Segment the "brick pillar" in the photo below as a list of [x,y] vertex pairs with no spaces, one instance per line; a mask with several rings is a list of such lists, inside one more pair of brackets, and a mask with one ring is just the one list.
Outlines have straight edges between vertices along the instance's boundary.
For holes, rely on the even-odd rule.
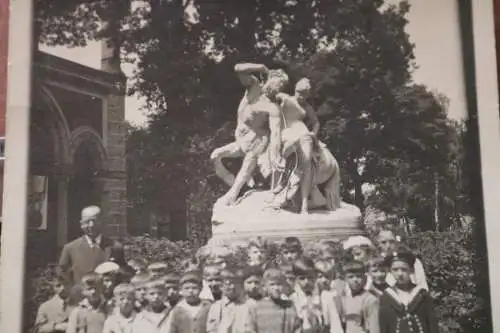
[[104,98],[103,109],[104,142],[108,157],[106,165],[107,176],[103,179],[106,205],[107,227],[110,236],[119,237],[127,236],[127,223],[126,219],[127,205],[126,170],[125,143],[126,136],[125,117],[125,95],[126,79],[120,68],[120,59],[113,43],[108,41],[102,41],[101,70],[116,74],[116,87],[109,95]]

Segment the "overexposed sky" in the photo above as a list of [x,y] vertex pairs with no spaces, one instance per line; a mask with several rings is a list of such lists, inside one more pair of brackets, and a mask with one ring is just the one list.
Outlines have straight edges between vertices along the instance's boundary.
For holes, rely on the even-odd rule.
[[[411,10],[408,16],[409,24],[406,28],[411,40],[415,45],[416,62],[419,68],[414,72],[414,81],[426,85],[430,88],[446,95],[450,99],[449,112],[450,117],[457,119],[463,118],[467,115],[460,40],[460,29],[458,17],[458,3],[454,0],[410,0]],[[49,48],[42,45],[41,50],[94,68],[100,68],[100,43],[93,42],[84,48],[75,48],[57,47]],[[143,104],[137,97],[128,97],[126,101],[126,120],[136,124],[143,124],[146,118],[144,112],[140,110]],[[124,65],[123,69],[126,75],[130,76],[134,69],[129,65]],[[398,0],[387,0],[388,3],[398,3]],[[487,68],[477,70],[488,70]]]

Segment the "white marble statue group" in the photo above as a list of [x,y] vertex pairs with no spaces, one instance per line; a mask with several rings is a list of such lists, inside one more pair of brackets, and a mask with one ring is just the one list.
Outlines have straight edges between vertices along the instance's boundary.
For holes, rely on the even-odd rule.
[[[225,195],[216,202],[217,206],[234,206],[239,204],[258,190],[240,194],[245,183],[251,188],[255,186],[255,173],[259,171],[264,178],[269,180],[269,188],[263,190],[269,194],[261,205],[279,209],[285,209],[307,214],[314,208],[324,207],[331,212],[341,207],[340,190],[340,175],[338,163],[326,146],[317,139],[319,123],[314,110],[308,102],[311,88],[310,82],[306,77],[296,82],[294,95],[285,94],[284,90],[289,83],[289,76],[281,69],[270,70],[261,64],[244,63],[235,65],[235,71],[240,81],[246,90],[238,108],[235,141],[212,151],[211,159],[214,164],[216,173],[230,188]],[[222,163],[224,158],[244,158],[238,174],[234,175]]]

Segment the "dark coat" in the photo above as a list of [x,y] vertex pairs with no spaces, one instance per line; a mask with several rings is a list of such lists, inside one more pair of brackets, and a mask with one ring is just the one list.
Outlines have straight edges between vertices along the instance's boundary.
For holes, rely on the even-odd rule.
[[412,332],[417,333],[439,333],[438,322],[436,317],[432,299],[429,293],[423,288],[416,287],[413,292],[413,297],[408,306],[403,305],[399,300],[397,295],[392,288],[386,289],[380,299],[380,303],[379,320],[381,328],[380,333],[408,333]]
[[111,255],[111,250],[114,244],[113,240],[103,236],[99,247],[91,247],[84,235],[83,236],[65,245],[62,251],[58,266],[60,274],[66,277],[70,285],[74,285],[80,282],[81,278],[86,274],[94,271],[98,265],[109,260]]

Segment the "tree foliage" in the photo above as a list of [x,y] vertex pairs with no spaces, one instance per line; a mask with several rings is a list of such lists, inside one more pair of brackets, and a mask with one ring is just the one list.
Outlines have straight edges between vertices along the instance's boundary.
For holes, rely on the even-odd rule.
[[[221,183],[213,180],[213,171],[207,161],[212,149],[232,140],[236,107],[243,91],[231,69],[237,61],[264,62],[270,67],[285,67],[294,82],[302,76],[310,77],[314,88],[312,101],[322,121],[321,139],[326,142],[341,164],[345,198],[362,207],[369,204],[403,218],[431,221],[436,205],[433,199],[437,183],[442,196],[439,213],[446,219],[464,211],[467,185],[463,181],[462,130],[447,119],[445,98],[410,80],[414,64],[413,44],[405,30],[409,5],[407,0],[391,6],[381,0],[331,1],[277,0],[273,1],[251,0],[191,1],[173,0],[66,2],[38,0],[37,17],[40,41],[52,45],[82,46],[89,40],[112,38],[120,45],[124,61],[133,62],[136,69],[130,81],[129,93],[144,97],[150,114],[147,128],[130,130],[127,151],[129,174],[129,202],[134,219],[149,218],[144,212],[166,217],[175,208],[186,206],[186,217],[190,226],[207,225],[213,200],[222,193]],[[375,195],[365,200],[361,186],[368,183],[376,185]],[[436,228],[430,223],[421,225],[421,229]],[[353,199],[346,196],[353,189]]]

